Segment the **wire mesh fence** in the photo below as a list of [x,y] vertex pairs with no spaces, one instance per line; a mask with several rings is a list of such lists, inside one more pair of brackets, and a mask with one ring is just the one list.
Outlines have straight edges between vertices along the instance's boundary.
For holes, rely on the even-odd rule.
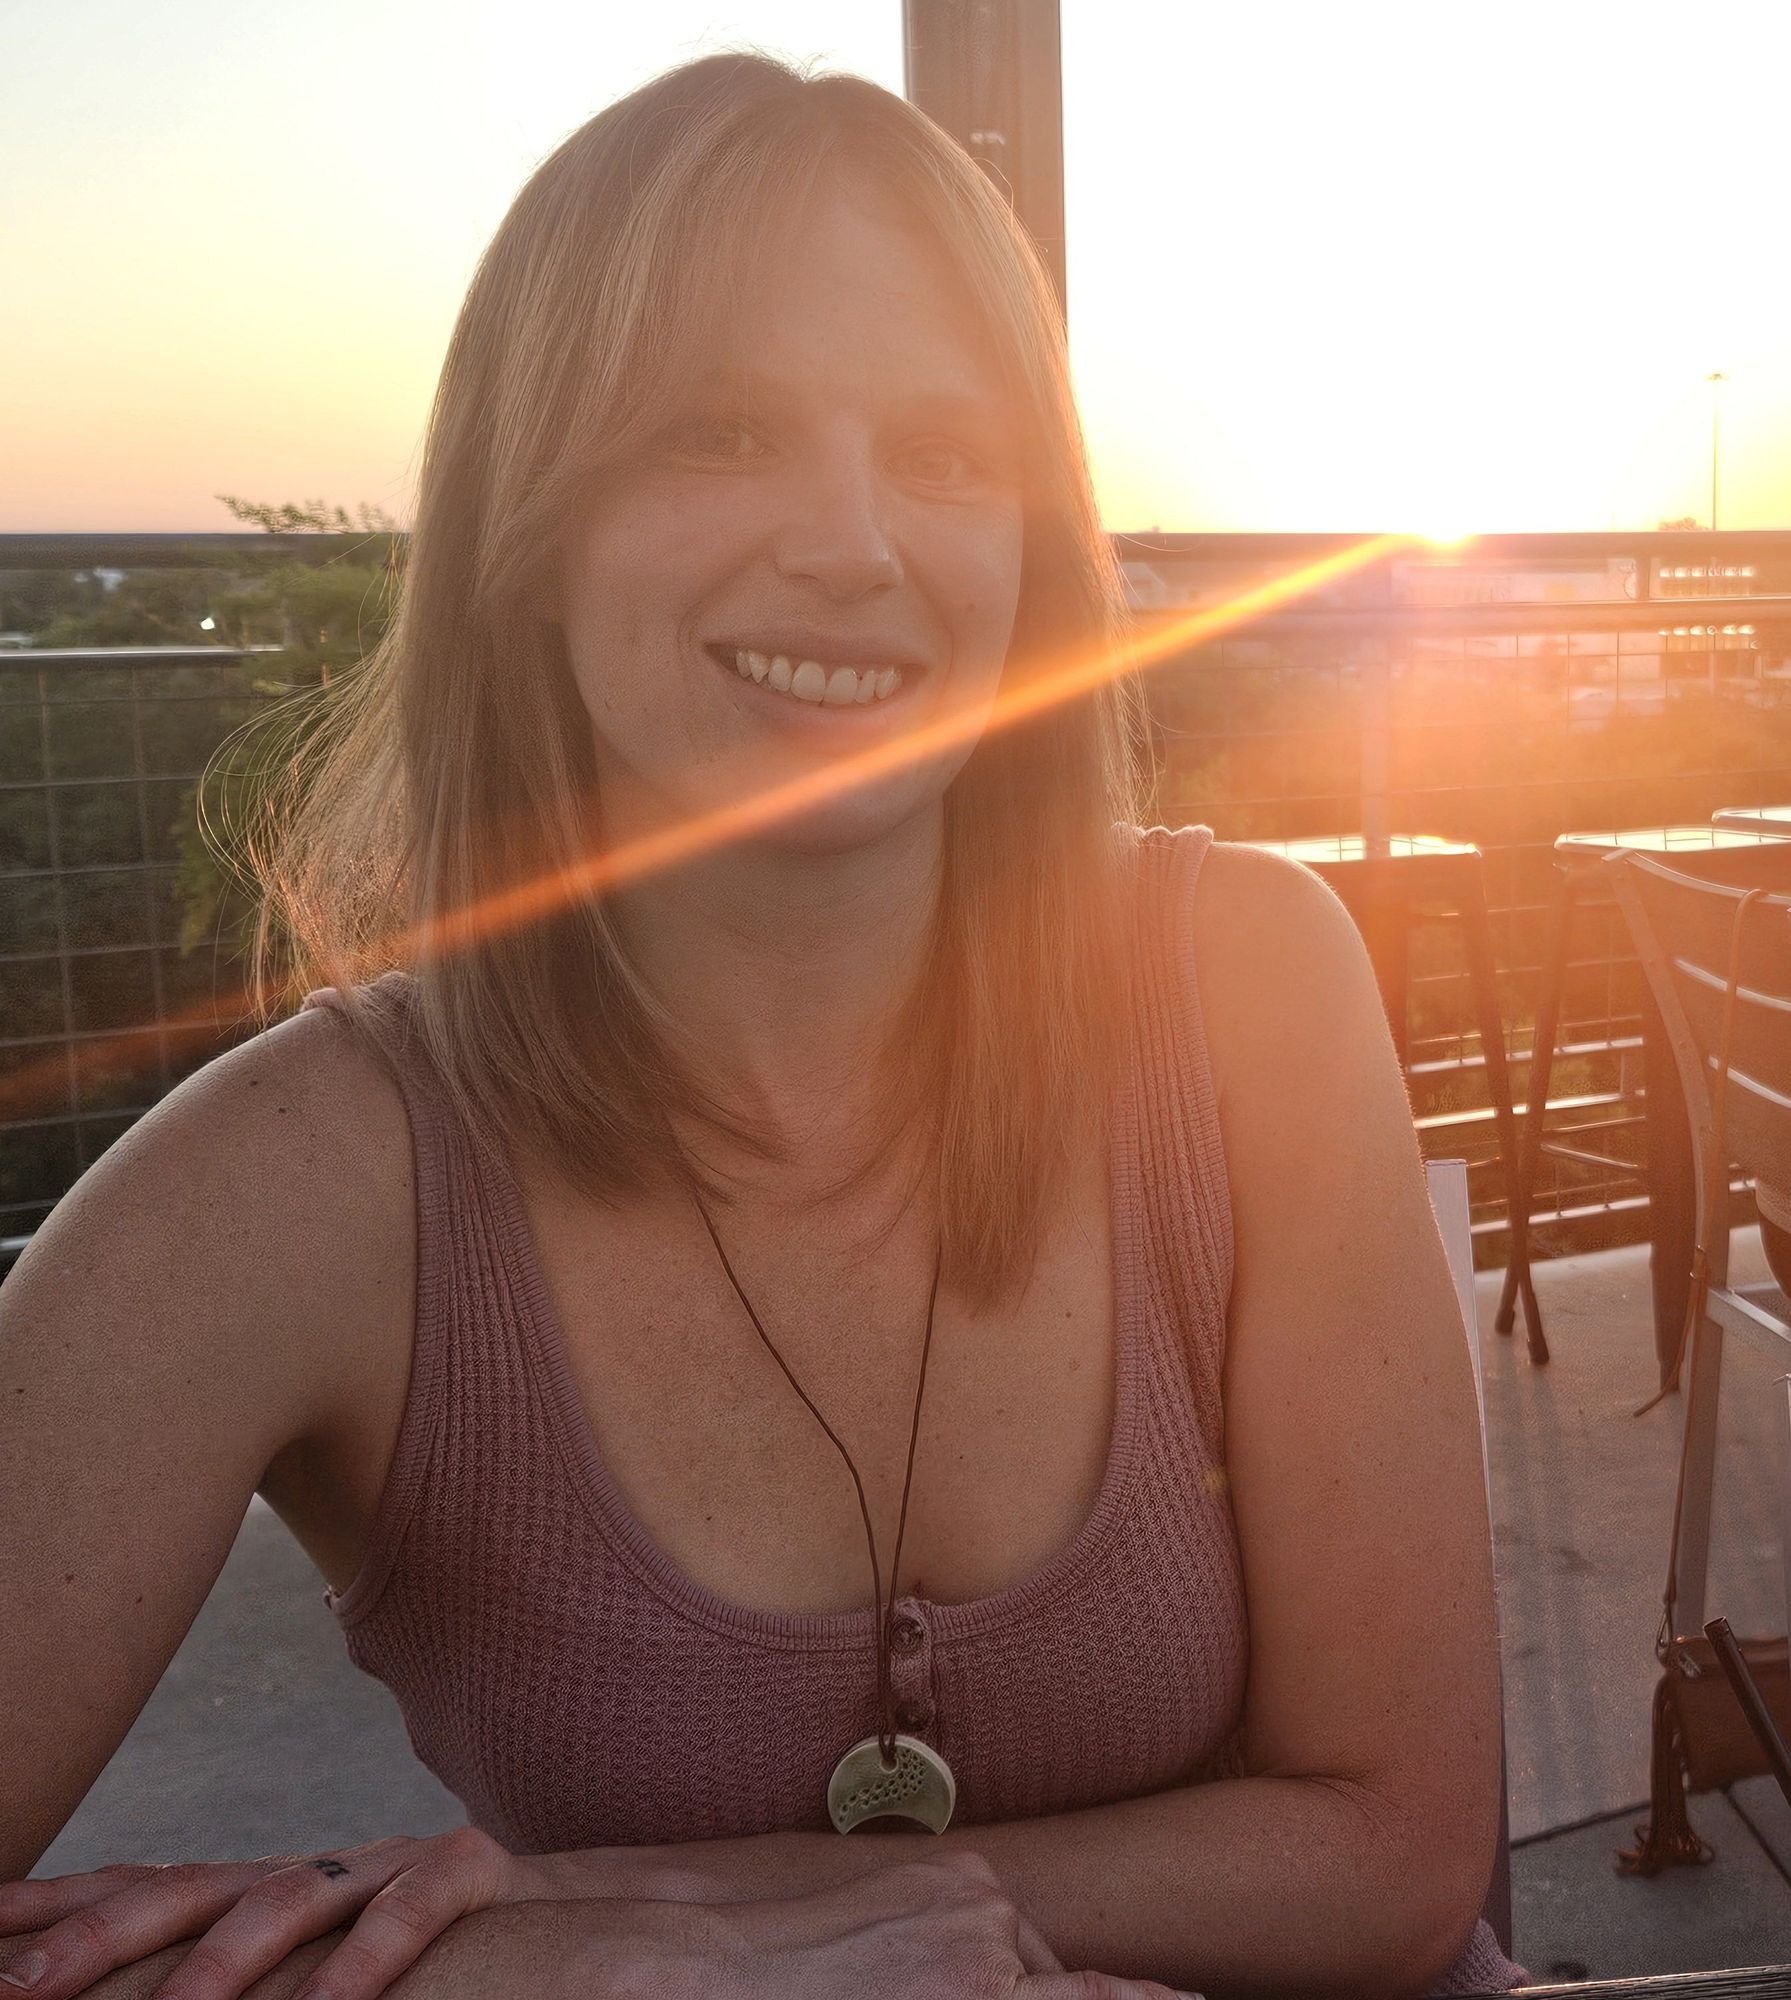
[[[1140,625],[1170,642],[1148,677],[1158,820],[1210,823],[1222,839],[1319,842],[1353,836],[1371,852],[1399,835],[1434,835],[1481,849],[1506,1035],[1521,1102],[1555,839],[1573,830],[1676,829],[1666,842],[1706,843],[1715,809],[1791,801],[1791,534],[1500,537],[1456,554],[1398,549],[1206,643],[1173,643],[1206,608],[1325,560],[1346,538],[1163,536],[1115,538]],[[201,770],[226,735],[270,698],[250,654],[227,648],[180,646],[0,652],[0,1239],[16,1249],[76,1178],[153,1101],[245,1028],[217,999],[237,992],[242,973],[182,929],[180,838]],[[1645,1198],[1632,1171],[1642,1118],[1638,975],[1610,910],[1586,909],[1574,927],[1549,1119],[1581,1160],[1551,1156],[1533,1202],[1543,1253],[1638,1235]],[[1505,1218],[1496,1137],[1458,926],[1439,921],[1416,927],[1408,949],[1406,1060],[1414,1111],[1427,1153],[1468,1157],[1477,1237],[1495,1257]],[[0,537],[0,574],[37,563],[168,562],[209,538],[218,564],[270,537]]]

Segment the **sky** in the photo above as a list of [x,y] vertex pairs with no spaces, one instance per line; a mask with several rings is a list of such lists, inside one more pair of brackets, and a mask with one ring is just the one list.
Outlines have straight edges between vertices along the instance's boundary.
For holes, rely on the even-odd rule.
[[[1649,528],[1671,516],[1710,521],[1713,395],[1722,396],[1720,526],[1791,527],[1791,261],[1781,254],[1791,170],[1781,99],[1791,64],[1791,7],[1778,0],[1552,0],[1354,0],[1062,0],[1070,353],[1104,519],[1111,529],[1474,532]],[[426,415],[452,322],[479,253],[534,164],[582,121],[665,67],[718,48],[754,45],[902,87],[901,0],[649,0],[309,0],[301,8],[248,0],[0,0],[0,531],[229,528],[218,492],[408,511]]]

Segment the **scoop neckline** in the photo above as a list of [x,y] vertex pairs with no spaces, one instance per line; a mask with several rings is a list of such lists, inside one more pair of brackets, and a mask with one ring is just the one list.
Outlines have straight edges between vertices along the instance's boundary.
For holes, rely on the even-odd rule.
[[[696,1582],[657,1545],[637,1517],[606,1462],[573,1380],[563,1328],[547,1286],[535,1234],[507,1149],[485,1147],[498,1207],[503,1250],[520,1292],[523,1326],[570,1478],[614,1552],[652,1592],[678,1614],[723,1636],[776,1648],[871,1650],[876,1616],[871,1606],[836,1612],[787,1611],[743,1605]],[[1029,1576],[996,1592],[952,1604],[906,1593],[892,1607],[919,1619],[937,1643],[982,1632],[1038,1612],[1087,1573],[1127,1514],[1140,1457],[1143,1306],[1136,1035],[1119,1067],[1106,1141],[1113,1337],[1114,1407],[1101,1483],[1091,1509],[1074,1537]]]

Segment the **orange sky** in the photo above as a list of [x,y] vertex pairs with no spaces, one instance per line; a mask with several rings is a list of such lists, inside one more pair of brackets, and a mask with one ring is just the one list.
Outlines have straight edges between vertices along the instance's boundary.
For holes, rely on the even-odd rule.
[[[1722,526],[1791,526],[1791,270],[1778,254],[1786,174],[1779,87],[1791,68],[1791,7],[1711,0],[1700,10],[1586,0],[1485,9],[1367,0],[1347,11],[1265,0],[1249,9],[1063,0],[1072,344],[1077,385],[1108,525],[1176,529],[1509,530],[1638,527],[1710,509],[1710,371],[1724,370]],[[451,320],[478,252],[533,162],[582,119],[660,68],[714,47],[751,42],[901,84],[899,0],[765,0],[728,11],[667,0],[620,27],[613,9],[555,4],[335,0],[279,12],[208,0],[73,0],[8,22],[15,96],[0,141],[8,308],[0,321],[0,529],[224,528],[216,491],[406,508],[424,419]]]

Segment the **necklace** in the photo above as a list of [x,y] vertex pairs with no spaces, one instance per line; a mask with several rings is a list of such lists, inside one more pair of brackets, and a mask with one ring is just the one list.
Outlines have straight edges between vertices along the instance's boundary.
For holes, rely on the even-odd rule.
[[837,1832],[847,1833],[866,1820],[886,1815],[912,1818],[939,1834],[948,1826],[955,1804],[955,1781],[947,1761],[927,1743],[894,1729],[889,1667],[890,1630],[942,1259],[942,1242],[936,1250],[890,1583],[890,1603],[885,1608],[873,1528],[862,1482],[849,1452],[799,1383],[770,1338],[734,1272],[704,1203],[693,1187],[692,1196],[726,1274],[760,1338],[846,1462],[855,1486],[866,1530],[872,1569],[877,1643],[879,1732],[850,1746],[836,1762],[827,1790],[828,1815]]

